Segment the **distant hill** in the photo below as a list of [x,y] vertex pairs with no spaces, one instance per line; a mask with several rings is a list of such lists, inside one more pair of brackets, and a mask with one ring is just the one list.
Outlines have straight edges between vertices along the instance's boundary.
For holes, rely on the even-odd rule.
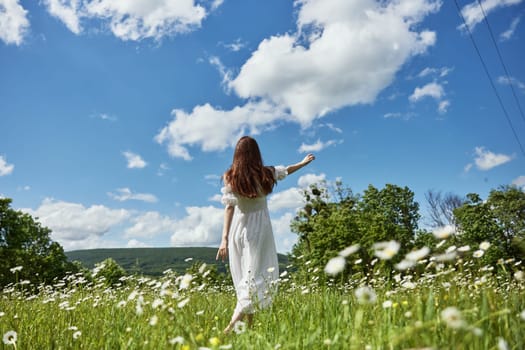
[[[161,276],[164,270],[171,269],[178,273],[182,273],[193,264],[196,262],[203,262],[209,265],[217,265],[217,271],[222,273],[226,272],[225,263],[215,261],[217,248],[201,247],[171,247],[167,248],[123,248],[101,249],[80,250],[64,252],[70,261],[80,261],[84,267],[91,269],[98,263],[108,258],[112,258],[130,274],[140,274],[152,276]],[[286,255],[278,254],[279,266],[282,271],[288,263],[288,258]]]

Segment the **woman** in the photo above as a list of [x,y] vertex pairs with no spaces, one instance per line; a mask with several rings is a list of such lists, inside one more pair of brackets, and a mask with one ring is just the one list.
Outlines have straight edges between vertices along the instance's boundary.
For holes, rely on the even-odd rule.
[[238,142],[236,146],[231,167],[223,175],[222,201],[225,206],[224,222],[221,242],[216,258],[224,260],[229,255],[229,263],[237,298],[237,303],[231,321],[223,333],[230,333],[236,322],[246,319],[250,327],[253,322],[253,315],[256,307],[264,308],[270,304],[272,295],[276,289],[279,276],[278,263],[276,250],[271,223],[267,206],[266,196],[271,193],[276,182],[283,179],[311,162],[315,157],[310,153],[300,162],[286,167],[282,166],[272,167],[264,166],[260,151],[257,142],[249,136],[243,136]]

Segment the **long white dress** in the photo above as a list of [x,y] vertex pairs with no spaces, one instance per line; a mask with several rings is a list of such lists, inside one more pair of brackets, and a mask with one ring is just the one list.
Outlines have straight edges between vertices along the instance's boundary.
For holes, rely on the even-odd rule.
[[[240,196],[234,193],[227,183],[222,189],[222,204],[236,206],[230,227],[228,243],[230,269],[237,297],[237,303],[232,318],[233,319],[240,313],[250,314],[255,312],[256,308],[263,308],[269,306],[272,300],[272,295],[276,292],[279,273],[277,254],[267,203],[266,195],[252,199]],[[285,166],[275,166],[274,171],[274,179],[283,180],[287,174]]]

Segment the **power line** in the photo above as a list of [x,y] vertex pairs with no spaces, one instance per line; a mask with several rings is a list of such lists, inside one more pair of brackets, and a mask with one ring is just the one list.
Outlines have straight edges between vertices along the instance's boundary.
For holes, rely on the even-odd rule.
[[514,98],[516,102],[522,118],[525,123],[525,116],[518,98],[514,88],[514,83],[513,85],[512,80],[505,64],[498,46],[484,9],[482,5],[480,0],[477,0],[478,4],[482,12],[485,22],[487,26],[493,43],[495,47],[498,54],[499,59],[504,69],[506,76],[511,88]]
[[525,156],[525,150],[518,137],[511,120],[504,105],[500,96],[495,86],[492,78],[489,72],[486,64],[474,39],[471,31],[462,13],[459,5],[457,0],[454,0],[456,7],[461,18],[472,42],[486,74],[489,80],[493,90],[497,98],[511,129],[523,155]]

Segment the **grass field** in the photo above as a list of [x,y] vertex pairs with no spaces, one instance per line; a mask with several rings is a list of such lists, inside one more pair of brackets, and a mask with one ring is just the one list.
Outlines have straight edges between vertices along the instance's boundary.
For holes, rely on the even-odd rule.
[[29,286],[23,281],[5,288],[0,296],[0,349],[279,349],[525,349],[525,284],[520,264],[512,261],[501,262],[507,272],[504,276],[467,260],[457,260],[449,263],[431,263],[422,275],[400,274],[388,281],[379,270],[373,275],[343,284],[335,280],[321,286],[312,273],[312,279],[301,283],[293,280],[290,273],[282,271],[279,291],[271,307],[257,312],[253,328],[248,329],[241,322],[232,334],[223,335],[222,331],[229,321],[235,302],[232,288],[227,286],[212,286],[194,283],[198,279],[167,271],[160,278],[126,277],[121,286],[109,288],[101,281],[89,283],[80,275],[72,276],[51,286],[40,286],[37,293],[26,292]]

